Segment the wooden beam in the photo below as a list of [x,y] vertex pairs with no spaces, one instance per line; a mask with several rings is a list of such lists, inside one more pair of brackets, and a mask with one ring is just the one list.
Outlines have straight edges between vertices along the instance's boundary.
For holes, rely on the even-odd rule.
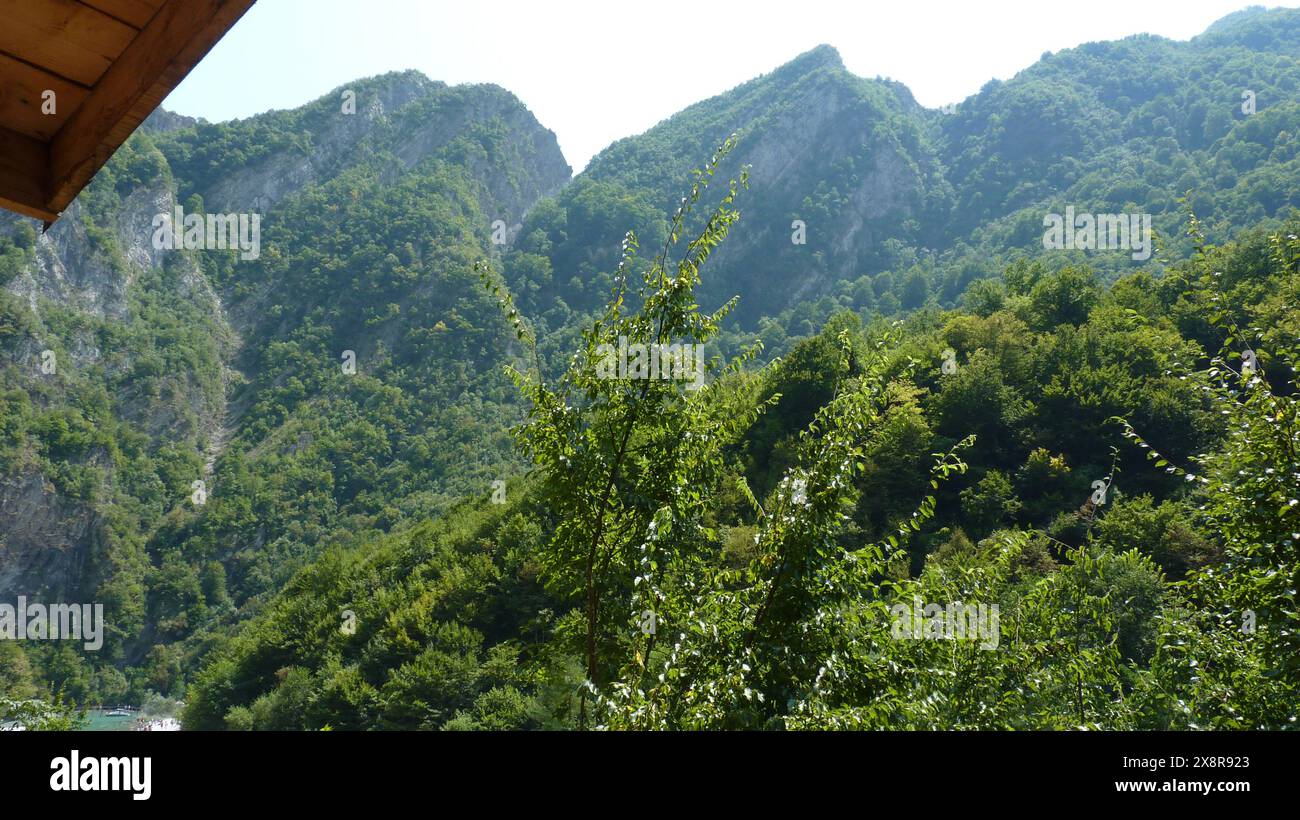
[[78,0],[83,4],[110,15],[138,29],[144,28],[157,10],[162,0]]
[[128,45],[76,111],[61,128],[50,144],[47,212],[61,212],[130,134],[256,0],[166,0],[139,35]]
[[136,29],[95,9],[72,0],[0,0],[0,17],[5,21],[0,30],[0,49],[21,59],[88,87],[93,86],[138,33]]
[[48,165],[48,148],[45,143],[0,126],[0,206],[24,215],[46,221],[53,221],[58,215],[45,207],[48,198],[42,182],[47,177]]

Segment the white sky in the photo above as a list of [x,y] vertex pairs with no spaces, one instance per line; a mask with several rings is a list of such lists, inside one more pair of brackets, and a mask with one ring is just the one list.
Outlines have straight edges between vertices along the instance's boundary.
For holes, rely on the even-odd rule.
[[164,102],[166,109],[219,121],[302,104],[358,78],[411,67],[447,83],[492,82],[512,91],[552,131],[576,173],[594,154],[617,138],[640,133],[682,108],[765,73],[822,42],[837,47],[848,70],[865,77],[884,76],[905,82],[922,105],[934,107],[963,100],[992,78],[1008,79],[1047,52],[1143,32],[1187,40],[1224,15],[1251,5],[1243,0],[1089,0],[1083,3],[1013,0],[898,0],[894,2],[805,0],[736,0],[712,17],[709,2],[672,0],[324,0],[260,0]]

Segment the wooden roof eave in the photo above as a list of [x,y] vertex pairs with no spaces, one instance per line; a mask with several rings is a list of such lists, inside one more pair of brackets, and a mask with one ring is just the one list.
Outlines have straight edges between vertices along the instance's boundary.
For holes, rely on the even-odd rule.
[[51,140],[47,143],[0,125],[0,206],[44,221],[53,222],[131,134],[247,10],[256,0],[164,0],[154,15],[111,64]]

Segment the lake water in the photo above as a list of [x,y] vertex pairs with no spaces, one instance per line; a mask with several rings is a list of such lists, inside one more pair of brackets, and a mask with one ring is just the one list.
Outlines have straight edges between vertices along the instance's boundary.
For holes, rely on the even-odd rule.
[[132,713],[127,716],[109,716],[106,710],[88,710],[87,715],[88,720],[84,728],[85,731],[130,731],[134,726],[139,713]]

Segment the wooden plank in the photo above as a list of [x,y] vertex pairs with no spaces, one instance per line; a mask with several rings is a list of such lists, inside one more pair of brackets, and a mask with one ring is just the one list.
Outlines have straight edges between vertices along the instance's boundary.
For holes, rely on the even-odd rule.
[[183,78],[256,0],[166,0],[145,28],[125,50],[50,143],[50,177],[48,210],[56,212],[63,210],[134,129]]
[[48,147],[40,141],[7,129],[0,127],[0,206],[27,216],[51,222],[58,216],[46,207],[47,194],[42,181],[47,177],[48,161]]
[[78,0],[82,3],[114,17],[138,29],[143,29],[161,5],[161,0]]
[[5,22],[0,28],[0,50],[87,87],[93,86],[137,35],[136,29],[95,9],[73,0],[0,0],[0,18]]
[[[0,123],[17,132],[48,142],[87,96],[87,90],[0,52]],[[53,114],[45,114],[43,94],[47,90],[55,92]]]

